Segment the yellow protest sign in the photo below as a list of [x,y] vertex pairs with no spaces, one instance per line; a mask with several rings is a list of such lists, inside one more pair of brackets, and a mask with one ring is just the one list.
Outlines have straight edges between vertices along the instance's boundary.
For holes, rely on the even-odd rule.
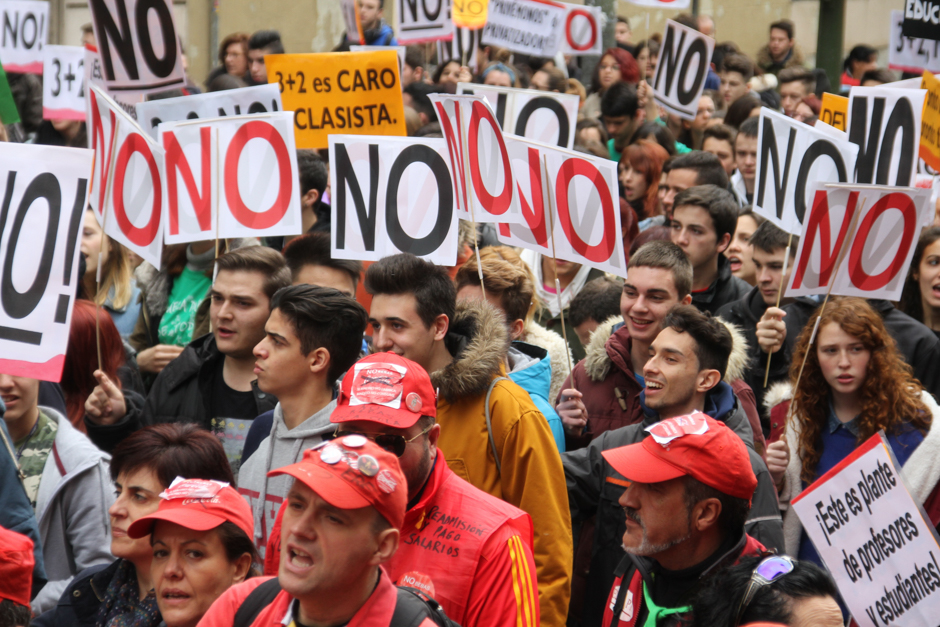
[[923,109],[919,155],[928,165],[935,169],[940,169],[940,118],[940,81],[929,71],[925,70],[922,77],[921,88],[926,89],[927,93]]
[[329,134],[386,135],[405,136],[406,130],[397,53],[393,50],[378,51],[304,54],[282,54],[265,56],[265,62],[269,82],[278,84],[284,110],[294,111],[294,126],[297,148],[327,148]]
[[455,26],[459,28],[465,28],[474,30],[483,28],[487,20],[488,0],[453,0],[452,5],[452,18]]
[[848,98],[829,93],[824,93],[821,102],[821,109],[819,119],[828,124],[844,132],[846,131],[847,116],[848,110]]

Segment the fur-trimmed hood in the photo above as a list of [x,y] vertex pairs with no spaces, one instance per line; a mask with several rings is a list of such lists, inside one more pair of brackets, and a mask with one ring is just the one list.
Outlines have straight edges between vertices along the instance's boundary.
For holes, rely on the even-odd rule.
[[548,399],[555,399],[563,388],[563,384],[569,373],[569,369],[574,366],[574,361],[570,356],[570,350],[563,337],[554,331],[549,330],[533,321],[528,321],[525,326],[524,341],[547,350],[550,359],[551,369],[551,385]]
[[448,366],[430,374],[432,383],[444,399],[452,403],[464,398],[470,398],[486,393],[492,379],[501,373],[509,345],[509,337],[500,313],[487,302],[474,300],[459,303],[444,342],[454,359]]
[[[618,325],[622,325],[623,319],[619,316],[612,316],[595,329],[586,348],[586,356],[583,363],[587,374],[594,381],[603,381],[609,373],[612,362],[611,356],[608,352],[608,341]],[[730,382],[742,379],[746,371],[748,363],[748,343],[742,331],[735,325],[720,318],[717,319],[724,324],[732,336],[733,344],[726,371],[723,381]],[[629,355],[624,355],[625,359],[629,360]]]

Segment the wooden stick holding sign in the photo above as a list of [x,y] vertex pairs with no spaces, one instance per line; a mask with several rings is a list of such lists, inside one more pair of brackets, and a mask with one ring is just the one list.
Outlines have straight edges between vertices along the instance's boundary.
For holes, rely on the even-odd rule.
[[[558,274],[557,259],[555,256],[554,225],[550,222],[548,226],[553,254],[552,255],[552,261],[557,302],[563,338],[566,348],[565,352],[569,373],[568,377],[571,382],[572,389],[576,389],[573,374],[573,369],[571,359],[571,351],[567,348],[569,347],[562,301],[561,297],[562,291]],[[551,192],[548,195],[549,215],[555,215],[555,209]],[[542,167],[546,180],[550,180],[548,172],[548,165],[544,157],[542,159]]]
[[[486,299],[486,291],[482,266],[479,250],[478,228],[475,216],[474,203],[470,202],[469,207],[474,240],[474,249],[476,260],[482,295],[484,300]],[[461,163],[464,168],[464,175],[469,182],[471,178],[469,159],[464,158]],[[460,130],[462,139],[462,143],[464,147],[468,146],[467,127],[460,123]]]
[[[792,243],[793,237],[793,233],[789,233],[787,246],[785,252],[783,266],[775,307],[779,309],[783,293],[785,289],[785,281]],[[768,350],[768,355],[763,386],[765,389],[768,384],[770,367],[773,353]]]
[[[101,276],[105,258],[109,251],[109,237],[106,232],[107,213],[107,204],[102,208],[101,227],[101,243],[97,261],[96,276],[96,301],[101,288]],[[96,342],[98,365],[98,370],[104,371],[102,365],[100,329],[100,318],[99,313],[103,306],[96,304],[95,311]],[[105,182],[105,198],[110,197],[116,164],[112,158],[110,171]],[[113,156],[117,145],[119,120],[115,119],[112,131],[112,141],[109,154]]]

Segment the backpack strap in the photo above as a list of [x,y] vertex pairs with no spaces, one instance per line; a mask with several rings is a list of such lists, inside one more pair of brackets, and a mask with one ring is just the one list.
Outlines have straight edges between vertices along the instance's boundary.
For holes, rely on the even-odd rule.
[[257,617],[263,609],[272,603],[275,598],[282,590],[277,577],[275,577],[261,584],[250,593],[238,609],[235,615],[233,623],[233,627],[251,627]]
[[500,456],[498,452],[493,434],[490,404],[491,395],[497,383],[503,380],[509,380],[507,377],[499,376],[492,380],[485,399],[485,416],[489,441],[492,448],[498,472],[501,474],[501,463]]
[[426,618],[439,627],[461,627],[448,617],[438,602],[418,589],[407,587],[398,587],[396,605],[389,627],[412,627],[422,625]]

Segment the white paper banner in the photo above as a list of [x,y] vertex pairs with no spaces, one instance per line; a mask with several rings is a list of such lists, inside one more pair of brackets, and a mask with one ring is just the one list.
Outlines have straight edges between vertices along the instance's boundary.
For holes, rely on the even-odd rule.
[[538,57],[553,57],[560,48],[564,35],[565,5],[547,0],[490,0],[488,10],[487,21],[483,29],[482,39],[483,45],[492,45],[505,48],[511,51]]
[[85,89],[85,74],[84,69],[85,49],[79,46],[49,46],[44,47],[43,98],[43,119],[75,120],[86,121]]
[[0,5],[0,12],[2,12],[2,28],[3,34],[0,40],[0,60],[6,72],[43,74],[43,50],[48,41],[49,15],[50,3],[42,0],[1,0]]

